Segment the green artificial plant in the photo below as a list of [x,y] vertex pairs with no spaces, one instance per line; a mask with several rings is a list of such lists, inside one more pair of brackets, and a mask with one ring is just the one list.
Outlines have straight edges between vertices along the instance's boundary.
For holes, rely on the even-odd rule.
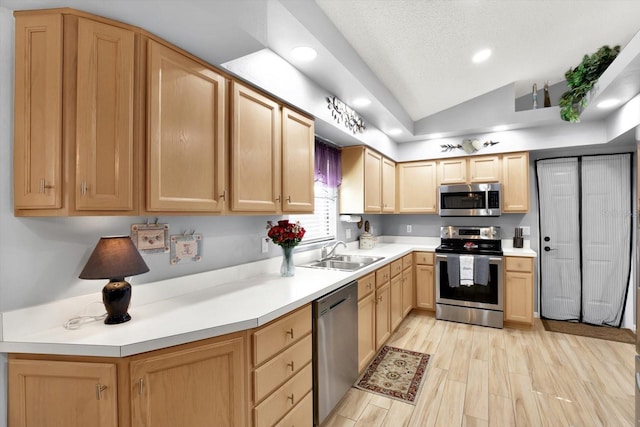
[[577,67],[569,69],[565,74],[565,76],[569,90],[564,93],[559,100],[560,114],[563,120],[575,123],[579,121],[580,112],[587,106],[587,95],[597,82],[599,78],[620,52],[620,46],[610,47],[605,45],[592,55],[584,55],[582,61]]

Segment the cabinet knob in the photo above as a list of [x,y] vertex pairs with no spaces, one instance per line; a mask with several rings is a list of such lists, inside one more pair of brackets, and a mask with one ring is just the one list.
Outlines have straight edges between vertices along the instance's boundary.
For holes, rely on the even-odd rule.
[[143,386],[144,382],[142,378],[138,380],[138,394],[141,395],[143,394]]
[[55,187],[52,185],[47,185],[45,180],[46,179],[42,178],[39,183],[39,193],[44,193],[46,189],[51,189]]
[[99,382],[97,385],[96,383],[96,398],[97,400],[101,400],[102,392],[107,389],[107,386],[103,385],[102,386]]
[[294,395],[293,393],[289,396],[287,396],[287,399],[290,400],[292,405],[294,405]]
[[275,200],[277,203],[280,203],[281,199],[281,197],[279,194]]
[[292,200],[291,196],[288,196],[287,199],[287,203],[290,204],[291,204]]
[[287,367],[289,367],[293,373],[294,369],[295,371],[294,366],[294,362],[293,360],[289,363],[287,363]]
[[378,296],[377,299],[378,302],[381,302],[382,300],[382,296]]
[[224,200],[222,201],[226,200],[226,190],[224,190],[220,196],[220,199]]
[[87,191],[87,184],[85,180],[82,180],[81,184],[81,188],[80,191],[82,196],[86,195]]
[[289,328],[291,329],[288,331],[286,331],[286,335],[290,336],[292,340],[293,338],[294,340],[294,332],[293,328]]
[[367,289],[371,290],[372,286],[372,284],[370,283],[367,284]]

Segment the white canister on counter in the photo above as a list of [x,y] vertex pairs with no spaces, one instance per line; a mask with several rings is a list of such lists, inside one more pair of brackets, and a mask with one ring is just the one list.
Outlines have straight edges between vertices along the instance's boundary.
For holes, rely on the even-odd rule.
[[360,235],[359,240],[359,248],[362,249],[371,249],[375,247],[376,243],[376,238],[373,234],[366,232],[365,232]]

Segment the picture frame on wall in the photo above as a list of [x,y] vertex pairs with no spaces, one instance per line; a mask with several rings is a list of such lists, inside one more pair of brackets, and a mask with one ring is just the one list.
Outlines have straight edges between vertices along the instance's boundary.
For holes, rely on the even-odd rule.
[[131,239],[140,252],[149,253],[165,253],[170,251],[169,242],[169,224],[163,223],[156,223],[152,224],[147,223],[143,224],[131,224]]

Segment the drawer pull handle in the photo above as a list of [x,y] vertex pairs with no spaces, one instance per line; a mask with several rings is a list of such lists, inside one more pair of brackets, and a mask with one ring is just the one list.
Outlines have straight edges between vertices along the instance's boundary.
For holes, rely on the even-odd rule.
[[287,203],[290,204],[292,203],[292,199],[291,196],[288,196],[287,199]]
[[382,296],[378,296],[377,301],[380,302],[382,301]]
[[138,384],[138,394],[141,395],[143,394],[143,383],[144,385],[143,379],[139,379]]
[[102,385],[99,383],[97,384],[96,385],[96,398],[97,400],[101,400],[102,392],[107,389],[107,386]]
[[226,200],[226,190],[224,190],[220,196],[220,199],[225,200]]
[[290,367],[292,373],[294,370],[294,361],[292,360],[291,362],[287,364],[287,367]]
[[372,284],[370,283],[367,284],[367,289],[371,290],[372,286]]
[[286,398],[289,400],[290,400],[292,405],[294,405],[294,394],[292,393],[291,395]]
[[290,330],[286,332],[286,335],[288,335],[292,338],[290,339],[294,339],[294,332],[293,328],[290,328]]
[[84,179],[81,183],[81,195],[84,196],[87,194],[88,186],[87,187],[87,183]]

